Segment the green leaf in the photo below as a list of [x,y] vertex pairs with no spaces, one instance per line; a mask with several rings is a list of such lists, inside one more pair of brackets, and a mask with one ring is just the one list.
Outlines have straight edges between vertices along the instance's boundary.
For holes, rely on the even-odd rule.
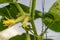
[[[60,32],[60,29],[59,28],[60,28],[60,1],[58,0],[53,4],[53,6],[50,8],[49,12],[45,14],[44,22],[46,24],[46,26],[49,25],[50,27],[49,28],[52,30],[56,32]],[[51,22],[54,21],[53,25]],[[51,24],[50,23],[51,23]],[[49,24],[50,24],[50,25]],[[50,26],[51,25],[51,26]]]
[[1,19],[0,20],[0,31],[2,31],[7,28],[7,26],[3,26],[5,25],[1,22],[5,19],[3,18]]
[[7,16],[5,17],[12,18],[13,17],[14,18],[18,17],[15,15],[17,15],[19,11],[17,9],[14,4],[11,4],[5,7],[1,8],[0,9],[0,15],[4,17]]
[[[9,39],[10,40],[26,40],[26,34],[25,33],[21,35],[18,35]],[[30,35],[31,39],[32,40],[34,40],[34,36],[32,35]],[[51,39],[46,39],[49,40],[53,40]],[[46,40],[45,38],[44,40]]]
[[60,2],[59,4],[60,1],[56,1],[52,7],[50,8],[49,13],[54,16],[54,19],[60,19]]
[[[18,17],[16,16],[19,12],[16,6],[12,3],[11,4],[5,7],[1,8],[0,9],[0,15],[5,16],[9,18],[12,18],[9,16],[12,16],[14,18]],[[23,10],[27,13],[29,13],[29,7],[24,5],[20,4]],[[36,10],[35,13],[36,11],[35,16],[35,18],[37,18],[41,17],[40,13],[41,15],[41,12]]]
[[50,25],[53,25],[50,27],[49,28],[54,31],[56,32],[60,32],[60,20],[56,21],[58,20],[54,21],[54,23]]
[[[21,34],[23,35],[18,35],[9,39],[10,40],[26,40],[26,34]],[[31,36],[31,40],[34,40],[34,36],[33,35],[29,35]]]

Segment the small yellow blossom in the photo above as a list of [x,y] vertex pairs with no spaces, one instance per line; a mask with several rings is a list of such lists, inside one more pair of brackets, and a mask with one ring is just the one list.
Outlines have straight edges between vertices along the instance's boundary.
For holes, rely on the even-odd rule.
[[14,20],[10,19],[12,20],[7,20],[3,21],[3,25],[4,23],[7,27],[8,26],[15,24],[15,20]]

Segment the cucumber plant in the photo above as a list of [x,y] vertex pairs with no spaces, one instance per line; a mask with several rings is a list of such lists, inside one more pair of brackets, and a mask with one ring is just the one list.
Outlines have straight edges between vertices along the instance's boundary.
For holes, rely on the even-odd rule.
[[[31,0],[30,5],[31,3],[30,7],[28,7],[25,5],[21,4],[17,2],[19,0],[0,0],[0,4],[7,3],[8,3],[10,4],[2,8],[0,8],[0,16],[2,16],[2,19],[0,19],[0,31],[2,31],[7,28],[12,26],[13,25],[17,23],[21,23],[20,22],[22,23],[22,27],[26,32],[26,40],[32,40],[28,31],[32,31],[31,30],[33,31],[33,35],[36,40],[41,40],[41,35],[42,37],[48,29],[50,29],[56,32],[60,32],[60,0],[57,0],[52,6],[48,12],[45,12],[44,17],[44,19],[42,20],[44,24],[45,24],[47,28],[39,35],[37,33],[36,28],[34,22],[34,20],[38,18],[42,18],[42,14],[41,16],[42,12],[40,11],[35,10],[36,4],[36,0]],[[27,23],[30,22],[32,26],[31,26]],[[42,40],[45,38],[43,37],[43,39]]]

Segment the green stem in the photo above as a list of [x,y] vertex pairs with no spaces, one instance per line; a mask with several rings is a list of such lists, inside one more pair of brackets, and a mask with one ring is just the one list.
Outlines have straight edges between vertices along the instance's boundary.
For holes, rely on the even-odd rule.
[[24,15],[21,16],[16,19],[16,21],[17,23],[22,21],[27,17]]
[[31,22],[33,30],[35,35],[37,35],[37,32],[35,27],[34,20],[35,8],[36,4],[35,6],[36,2],[36,0],[32,0],[32,4],[31,13]]
[[23,15],[25,13],[21,7],[17,2],[14,2],[15,6],[16,6],[20,13],[20,15]]
[[47,29],[48,31],[48,27],[47,27],[44,32],[41,33],[40,36],[43,36],[46,31]]
[[[34,20],[35,10],[36,4],[36,0],[32,0],[32,4],[30,14],[31,12],[31,20],[32,28],[34,32],[34,36],[35,35],[37,35],[36,26],[35,28]],[[38,40],[39,40],[38,36],[37,39]],[[37,38],[35,36],[33,37]]]
[[48,24],[46,30],[45,28],[45,32],[44,30],[40,35],[40,36],[44,35],[44,34],[48,29],[48,28],[52,26],[53,25],[49,25],[52,24],[55,22],[53,21],[49,24]]
[[26,29],[26,40],[31,40],[30,37],[30,35]]

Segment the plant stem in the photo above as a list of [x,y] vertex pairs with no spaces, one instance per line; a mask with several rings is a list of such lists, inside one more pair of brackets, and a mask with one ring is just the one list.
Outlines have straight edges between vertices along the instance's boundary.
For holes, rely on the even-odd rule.
[[25,13],[21,7],[17,2],[14,2],[15,6],[16,6],[20,13],[20,15],[23,15]]
[[[44,30],[40,35],[40,36],[44,35],[44,33],[49,29],[47,28],[51,27],[54,22],[53,20],[49,25],[48,23],[46,30],[45,28],[45,32]],[[50,24],[51,24],[51,25],[50,26]]]
[[22,19],[23,21],[26,16],[24,15],[21,16],[16,19],[16,21],[17,23],[22,21]]
[[43,36],[46,31],[48,28],[49,27],[47,27],[44,32],[41,33],[40,36]]
[[36,28],[35,27],[34,20],[35,8],[36,4],[35,6],[36,2],[36,0],[32,0],[32,4],[31,11],[31,22],[33,30],[35,35],[37,35]]
[[[32,0],[32,5],[31,3],[32,7],[31,5],[31,12],[30,10],[31,16],[31,20],[32,28],[34,32],[34,36],[35,35],[37,35],[36,26],[35,28],[34,20],[35,10],[36,4],[36,0]],[[38,40],[39,40],[38,36],[37,39]],[[35,36],[33,37],[37,38]]]
[[26,29],[26,40],[31,40],[30,37],[30,35]]

